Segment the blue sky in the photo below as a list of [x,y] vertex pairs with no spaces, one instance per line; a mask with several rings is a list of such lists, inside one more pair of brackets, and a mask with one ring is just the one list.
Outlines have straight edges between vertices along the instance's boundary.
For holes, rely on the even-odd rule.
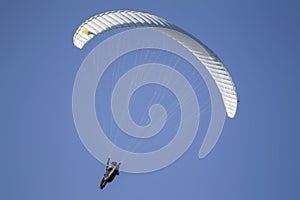
[[[0,154],[1,158],[0,177],[0,199],[144,199],[184,199],[188,198],[209,199],[299,199],[300,162],[299,155],[299,95],[297,91],[299,84],[297,80],[300,74],[298,58],[300,51],[299,2],[295,0],[254,1],[240,1],[236,0],[220,1],[173,1],[169,0],[155,1],[138,0],[108,1],[28,1],[15,2],[0,2],[2,23],[0,80],[1,96]],[[189,150],[174,164],[157,172],[135,175],[124,173],[104,190],[100,191],[97,186],[104,167],[87,152],[77,135],[72,114],[72,91],[75,77],[81,63],[92,48],[87,47],[84,51],[77,50],[72,43],[73,33],[81,22],[93,15],[114,9],[126,9],[149,12],[167,19],[190,33],[212,49],[224,62],[234,79],[241,102],[235,120],[227,119],[220,139],[210,155],[201,161],[197,156],[202,137],[197,137]]]

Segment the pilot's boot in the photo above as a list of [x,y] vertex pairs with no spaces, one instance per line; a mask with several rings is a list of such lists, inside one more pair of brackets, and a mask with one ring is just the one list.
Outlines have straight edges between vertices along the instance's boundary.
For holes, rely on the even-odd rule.
[[106,182],[103,178],[100,185],[100,189],[103,189],[105,187],[106,183]]

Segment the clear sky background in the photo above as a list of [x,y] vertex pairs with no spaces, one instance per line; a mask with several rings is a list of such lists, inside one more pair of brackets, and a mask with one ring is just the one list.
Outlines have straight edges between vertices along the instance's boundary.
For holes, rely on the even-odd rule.
[[[300,72],[298,59],[300,55],[300,3],[296,0],[254,0],[250,1],[230,0],[170,0],[152,1],[148,0],[64,1],[0,1],[1,28],[0,105],[0,159],[0,199],[45,199],[70,199],[74,200],[91,199],[141,199],[145,200],[162,199],[228,199],[232,200],[251,199],[300,199],[299,116],[299,80]],[[93,15],[114,9],[128,9],[152,13],[170,21],[192,34],[213,50],[225,63],[235,82],[241,102],[235,119],[227,119],[220,139],[210,155],[201,161],[197,156],[202,139],[197,137],[189,150],[173,165],[156,172],[139,175],[123,173],[103,191],[98,189],[98,183],[103,173],[104,167],[87,152],[77,135],[72,114],[72,91],[75,77],[81,63],[89,51],[81,51],[75,48],[72,43],[73,34],[81,22]]]

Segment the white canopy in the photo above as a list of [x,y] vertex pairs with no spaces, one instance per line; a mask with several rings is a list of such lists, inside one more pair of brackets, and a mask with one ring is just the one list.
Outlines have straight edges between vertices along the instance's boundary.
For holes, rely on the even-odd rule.
[[167,21],[166,20],[151,14],[133,11],[123,10],[116,11],[112,11],[99,14],[94,16],[82,23],[76,31],[73,38],[73,43],[77,48],[82,49],[87,42],[97,35],[110,30],[124,28],[124,27],[131,28],[147,27],[152,28],[165,34],[175,40],[187,49],[204,65],[211,75],[216,83],[221,94],[226,110],[228,117],[233,118],[236,113],[238,100],[235,86],[231,77],[224,65],[216,55],[207,47],[198,40],[188,33]]

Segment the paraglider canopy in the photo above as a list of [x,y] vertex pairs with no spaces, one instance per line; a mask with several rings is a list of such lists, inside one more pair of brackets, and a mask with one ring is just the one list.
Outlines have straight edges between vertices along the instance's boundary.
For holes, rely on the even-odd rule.
[[172,38],[189,50],[206,68],[216,83],[221,94],[228,117],[233,118],[236,113],[238,100],[235,86],[231,77],[224,65],[216,55],[211,50],[198,40],[188,33],[166,20],[151,14],[126,10],[118,10],[102,13],[94,16],[82,23],[76,31],[73,38],[73,43],[77,48],[82,49],[91,39],[97,35],[110,30],[124,28],[135,28],[144,27],[151,28],[163,33]]

